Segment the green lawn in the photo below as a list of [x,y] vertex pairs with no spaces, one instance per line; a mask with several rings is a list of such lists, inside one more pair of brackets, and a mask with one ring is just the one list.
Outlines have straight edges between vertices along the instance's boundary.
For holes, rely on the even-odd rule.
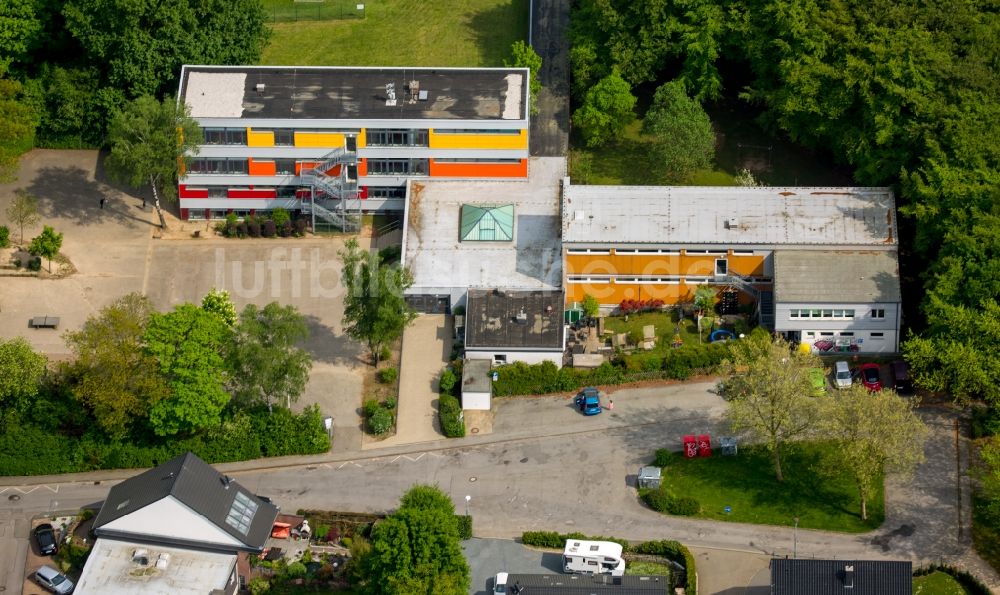
[[[514,40],[527,39],[529,0],[440,0],[433,2],[418,0],[365,0],[365,19],[284,22],[272,23],[272,37],[261,58],[261,64],[276,65],[434,66],[501,66]],[[278,4],[281,0],[270,0],[270,4]],[[282,0],[291,5],[291,0]]]
[[[628,322],[621,316],[610,316],[605,318],[605,329],[618,333],[624,333],[641,338],[644,326],[652,324],[655,328],[657,339],[657,345],[653,352],[669,350],[678,324],[676,320],[676,309],[662,312],[649,312],[629,315]],[[695,344],[699,343],[696,327],[696,320],[690,316],[686,316],[680,326],[680,336],[685,345]],[[711,331],[709,321],[703,320],[702,334],[704,343],[708,343],[708,337]]]
[[626,567],[625,574],[630,575],[659,576],[670,576],[671,572],[669,565],[650,562],[628,562]]
[[[675,496],[691,496],[700,502],[702,510],[700,518],[757,524],[793,526],[795,517],[799,517],[799,527],[844,532],[865,532],[877,528],[884,519],[883,492],[881,488],[868,504],[869,519],[863,522],[860,518],[860,505],[853,484],[841,473],[837,472],[831,445],[813,442],[789,444],[783,452],[784,483],[778,483],[775,479],[770,455],[761,447],[741,447],[738,457],[723,457],[716,454],[709,458],[685,459],[681,453],[674,453],[663,472],[664,482]],[[725,512],[726,505],[732,508],[730,513]]]
[[913,578],[913,595],[967,595],[968,591],[954,578],[948,574],[940,571],[936,571],[930,574]]

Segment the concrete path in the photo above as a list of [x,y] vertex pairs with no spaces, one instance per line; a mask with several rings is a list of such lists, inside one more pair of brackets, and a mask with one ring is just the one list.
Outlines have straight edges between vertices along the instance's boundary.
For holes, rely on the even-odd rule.
[[388,439],[375,441],[367,437],[362,446],[362,450],[377,449],[444,439],[437,416],[437,389],[439,374],[448,361],[451,351],[451,324],[448,316],[439,314],[419,316],[403,333],[396,434]]
[[530,43],[543,61],[539,76],[542,86],[536,101],[538,113],[531,118],[530,155],[535,156],[566,156],[568,152],[570,119],[569,114],[569,87],[570,69],[568,32],[570,13],[570,0],[533,0],[532,6]]

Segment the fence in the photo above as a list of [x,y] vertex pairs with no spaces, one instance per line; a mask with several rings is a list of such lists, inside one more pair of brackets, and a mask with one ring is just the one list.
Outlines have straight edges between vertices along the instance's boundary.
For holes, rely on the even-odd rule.
[[364,0],[314,0],[308,1],[286,0],[264,0],[265,12],[269,21],[274,22],[318,21],[331,20],[364,19],[366,8],[357,8],[366,6]]

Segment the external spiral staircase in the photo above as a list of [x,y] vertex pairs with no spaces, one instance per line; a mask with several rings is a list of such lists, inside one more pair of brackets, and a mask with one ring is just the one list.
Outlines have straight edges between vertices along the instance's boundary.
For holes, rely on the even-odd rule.
[[[301,183],[312,187],[311,199],[308,205],[303,205],[305,211],[311,213],[314,219],[317,217],[345,231],[359,231],[361,222],[361,205],[359,197],[357,158],[356,152],[339,148],[324,156],[322,161],[311,169],[301,169],[300,176]],[[327,173],[337,168],[337,173],[332,175]]]

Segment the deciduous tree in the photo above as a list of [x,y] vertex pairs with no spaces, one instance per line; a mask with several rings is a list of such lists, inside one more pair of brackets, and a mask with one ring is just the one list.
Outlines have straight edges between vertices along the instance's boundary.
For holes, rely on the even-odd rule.
[[193,433],[208,427],[218,425],[222,411],[231,398],[224,388],[227,377],[222,351],[230,343],[231,331],[219,316],[191,304],[181,304],[169,313],[151,313],[144,337],[145,353],[156,360],[170,393],[153,405],[150,414],[150,424],[156,434],[162,436]]
[[517,40],[512,44],[510,57],[504,59],[504,65],[508,67],[528,68],[530,75],[530,108],[533,115],[538,113],[537,98],[542,86],[540,78],[540,72],[542,64],[542,59],[530,45],[521,40]]
[[661,168],[665,179],[670,183],[680,183],[688,181],[698,170],[708,168],[714,159],[715,138],[709,117],[699,103],[687,95],[683,82],[676,80],[659,87],[654,95],[653,102],[643,121],[643,131],[654,137],[653,160],[656,168]]
[[12,62],[24,60],[28,51],[43,27],[36,13],[37,0],[6,0],[0,7],[0,77],[4,76],[8,70]]
[[233,397],[239,403],[246,406],[266,404],[270,411],[275,402],[285,401],[286,407],[290,408],[304,390],[312,364],[311,355],[299,346],[310,335],[305,319],[294,306],[283,306],[273,301],[261,309],[252,304],[247,305],[241,313],[228,349],[229,383]]
[[40,383],[45,372],[47,361],[45,356],[35,352],[29,343],[20,337],[9,340],[0,340],[0,410],[13,409],[23,411],[38,394]]
[[378,256],[362,250],[353,237],[339,253],[343,261],[342,282],[346,291],[343,321],[346,333],[353,338],[364,343],[370,351],[374,365],[378,366],[383,348],[400,338],[405,328],[417,316],[403,298],[403,292],[412,285],[412,277],[408,270],[395,265],[380,263]]
[[734,431],[745,432],[755,440],[763,443],[772,454],[776,479],[782,482],[781,451],[784,444],[806,436],[818,426],[819,410],[815,399],[810,397],[811,385],[808,369],[816,365],[815,356],[790,350],[788,343],[780,338],[772,340],[766,333],[752,333],[749,337],[733,344],[731,360],[723,367],[731,376],[725,381],[725,397],[729,402],[728,417]]
[[597,316],[600,310],[600,304],[596,297],[589,294],[585,294],[582,302],[582,306],[585,316],[589,318],[593,318]]
[[38,211],[38,202],[37,198],[24,189],[17,189],[15,192],[15,198],[8,207],[6,211],[6,216],[13,224],[18,226],[20,237],[19,243],[24,243],[24,227],[37,224],[40,219]]
[[216,314],[230,327],[235,326],[239,318],[236,307],[227,291],[214,288],[203,297],[201,305],[202,309]]
[[588,146],[597,147],[611,141],[619,139],[625,127],[634,117],[635,97],[631,92],[631,87],[621,76],[618,71],[614,70],[587,91],[583,104],[573,115],[573,122],[580,130]]
[[824,436],[836,441],[838,454],[836,464],[838,469],[850,475],[858,490],[862,520],[867,520],[867,505],[884,473],[907,475],[924,459],[924,445],[929,431],[913,410],[915,403],[888,390],[873,394],[861,385],[855,385],[839,392],[825,405],[822,425]]
[[143,338],[153,309],[149,299],[137,292],[123,296],[88,319],[79,330],[67,333],[65,338],[76,359],[71,365],[72,395],[90,411],[103,431],[114,439],[124,439],[137,422],[145,422],[152,407],[169,392],[156,360],[143,349]]
[[160,196],[167,200],[176,199],[176,185],[180,164],[187,168],[203,137],[200,126],[190,116],[190,110],[186,104],[179,104],[169,97],[161,102],[150,96],[143,96],[131,102],[113,119],[109,133],[110,153],[105,161],[112,177],[135,188],[147,184],[151,187],[161,227],[166,227],[166,222],[161,209]]
[[43,256],[48,260],[48,269],[51,273],[51,260],[58,254],[63,242],[63,234],[55,232],[53,228],[49,226],[43,226],[43,230],[41,234],[32,239],[29,248],[29,252],[34,255]]

